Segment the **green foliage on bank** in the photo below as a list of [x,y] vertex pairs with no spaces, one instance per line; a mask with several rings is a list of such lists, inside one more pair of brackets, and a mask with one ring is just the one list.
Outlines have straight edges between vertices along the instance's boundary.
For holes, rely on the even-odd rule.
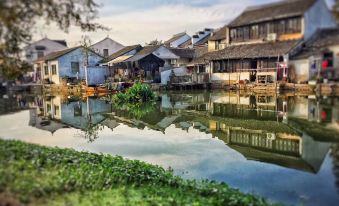
[[118,93],[113,96],[112,99],[114,103],[122,104],[127,103],[136,103],[152,101],[155,99],[155,95],[150,86],[146,84],[138,83],[136,83],[131,87],[127,89],[125,93],[121,92]]
[[140,161],[126,160],[119,156],[113,157],[109,155],[95,154],[67,149],[51,148],[14,141],[0,140],[0,192],[23,202],[38,205],[269,205],[266,201],[252,195],[242,193],[237,190],[229,188],[226,184],[204,181],[185,180],[158,166],[154,166]]

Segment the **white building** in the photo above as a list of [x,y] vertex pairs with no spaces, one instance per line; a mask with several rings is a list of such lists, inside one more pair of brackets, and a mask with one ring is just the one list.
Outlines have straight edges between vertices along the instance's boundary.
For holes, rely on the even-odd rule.
[[92,49],[97,53],[103,56],[103,57],[107,57],[120,50],[125,47],[123,45],[115,41],[108,37],[107,37],[102,40],[92,45],[91,46]]
[[52,53],[48,55],[43,58],[37,60],[34,65],[35,70],[41,72],[41,77],[42,83],[60,84],[65,80],[68,82],[75,82],[83,80],[87,80],[86,81],[88,85],[96,85],[100,84],[104,82],[108,74],[108,67],[99,66],[99,62],[104,58],[102,56],[90,50],[86,52],[84,47],[79,46],[56,52]]
[[191,37],[185,32],[181,33],[179,33],[174,35],[168,40],[164,42],[165,45],[169,47],[176,48],[185,48],[192,44],[191,39]]
[[31,64],[36,60],[45,56],[53,52],[63,50],[67,48],[67,44],[65,40],[54,40],[48,39],[47,37],[32,43],[24,48],[24,60]]

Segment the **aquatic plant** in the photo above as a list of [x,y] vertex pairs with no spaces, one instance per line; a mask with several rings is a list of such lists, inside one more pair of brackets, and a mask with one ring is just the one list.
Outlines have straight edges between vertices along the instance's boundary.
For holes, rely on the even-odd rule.
[[30,205],[93,205],[93,202],[97,205],[269,205],[264,199],[248,194],[244,194],[235,189],[229,188],[226,184],[207,181],[186,180],[174,175],[172,171],[166,170],[161,167],[152,165],[136,160],[126,160],[121,157],[83,152],[79,152],[69,149],[50,148],[16,141],[6,141],[0,139],[0,192]]
[[113,96],[112,98],[113,102],[118,103],[132,103],[143,102],[152,101],[155,99],[155,95],[150,86],[146,84],[138,83],[137,83],[132,86],[133,87],[128,88],[126,92],[125,93],[121,92],[118,93],[114,95]]

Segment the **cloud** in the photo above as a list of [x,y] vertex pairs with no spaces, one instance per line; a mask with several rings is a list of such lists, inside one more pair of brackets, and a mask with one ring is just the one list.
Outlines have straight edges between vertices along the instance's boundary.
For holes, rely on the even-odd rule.
[[224,0],[130,0],[115,0],[111,1],[105,0],[100,0],[99,18],[95,21],[112,29],[109,31],[98,31],[94,33],[83,33],[78,28],[72,27],[67,35],[52,25],[46,26],[41,23],[34,39],[40,39],[45,33],[49,38],[58,39],[62,38],[67,40],[71,46],[78,44],[84,34],[89,35],[93,42],[99,41],[108,35],[113,39],[125,45],[138,44],[143,44],[154,39],[163,40],[170,38],[173,34],[185,31],[191,35],[200,30],[207,28],[217,28],[222,26],[227,23],[238,15],[248,6],[277,1],[278,0],[240,0],[236,1]]

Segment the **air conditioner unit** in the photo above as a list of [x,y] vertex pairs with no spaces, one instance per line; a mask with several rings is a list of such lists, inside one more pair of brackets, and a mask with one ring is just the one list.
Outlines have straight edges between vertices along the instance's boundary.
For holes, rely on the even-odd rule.
[[267,36],[267,41],[276,41],[277,39],[277,34],[275,33],[269,33]]

